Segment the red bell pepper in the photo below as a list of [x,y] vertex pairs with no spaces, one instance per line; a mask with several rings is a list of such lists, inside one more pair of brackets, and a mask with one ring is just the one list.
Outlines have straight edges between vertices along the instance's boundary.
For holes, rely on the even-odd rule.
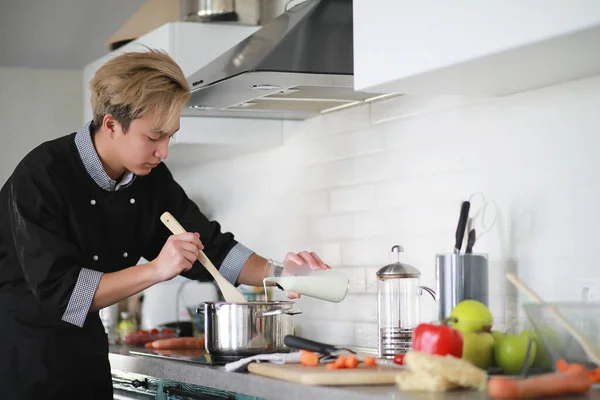
[[419,351],[425,353],[444,356],[449,354],[458,358],[462,358],[463,342],[463,338],[460,332],[447,325],[443,325],[427,324],[423,323],[418,325],[413,331],[412,340],[412,350]]

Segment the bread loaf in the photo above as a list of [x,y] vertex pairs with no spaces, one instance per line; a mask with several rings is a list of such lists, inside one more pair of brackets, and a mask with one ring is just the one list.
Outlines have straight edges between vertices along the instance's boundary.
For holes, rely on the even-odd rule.
[[[473,388],[479,390],[486,390],[487,384],[487,373],[469,362],[449,355],[445,356],[433,355],[415,351],[410,351],[405,355],[404,364],[410,371],[418,373],[425,373],[429,375],[449,382],[454,385],[466,388]],[[415,379],[422,379],[418,375]]]
[[416,391],[439,392],[444,392],[459,388],[459,386],[449,381],[443,377],[432,375],[426,372],[420,371],[421,372],[405,371],[396,376],[396,383],[399,388],[404,391]]

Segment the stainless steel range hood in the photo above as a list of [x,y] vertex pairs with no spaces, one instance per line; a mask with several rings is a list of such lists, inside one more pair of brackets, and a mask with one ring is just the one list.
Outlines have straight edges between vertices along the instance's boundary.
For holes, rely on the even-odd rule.
[[193,91],[186,115],[286,119],[304,119],[335,110],[395,94],[356,92],[353,88],[353,33],[352,0],[307,0],[294,6],[207,65],[187,78]]

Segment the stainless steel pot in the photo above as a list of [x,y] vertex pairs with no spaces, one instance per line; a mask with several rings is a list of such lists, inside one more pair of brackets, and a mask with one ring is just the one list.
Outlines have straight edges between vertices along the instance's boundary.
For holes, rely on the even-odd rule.
[[263,25],[279,16],[285,11],[298,3],[298,1],[284,0],[245,0],[241,1],[227,0],[180,0],[180,17],[182,21],[193,22],[202,22],[206,23],[224,21],[235,21],[240,24],[257,25]]
[[301,313],[302,310],[293,308],[294,303],[290,301],[273,301],[267,302],[230,303],[224,302],[204,302],[205,326],[205,336],[206,350],[210,354],[213,363],[223,363],[240,359],[249,356],[266,353],[287,352],[292,350],[284,344],[284,336],[294,334],[294,324],[293,315]]

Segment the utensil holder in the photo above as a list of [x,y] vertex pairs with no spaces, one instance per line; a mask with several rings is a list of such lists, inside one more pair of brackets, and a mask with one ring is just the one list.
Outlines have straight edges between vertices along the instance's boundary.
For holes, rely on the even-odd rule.
[[441,321],[449,317],[452,310],[457,304],[466,299],[473,299],[479,301],[489,307],[488,254],[453,254],[440,254],[436,255],[436,276],[438,300],[438,320]]

